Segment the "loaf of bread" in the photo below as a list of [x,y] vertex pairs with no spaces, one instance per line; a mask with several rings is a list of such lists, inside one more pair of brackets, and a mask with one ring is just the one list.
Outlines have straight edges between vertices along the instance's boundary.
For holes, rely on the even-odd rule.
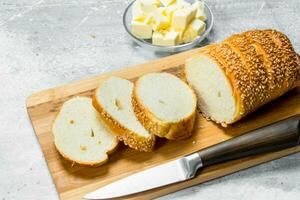
[[138,120],[134,113],[131,101],[133,89],[133,83],[125,79],[117,77],[112,77],[100,83],[99,87],[96,89],[95,94],[93,98],[93,104],[95,108],[99,111],[103,120],[117,136],[121,140],[130,147],[140,151],[145,151],[147,152],[152,150],[154,146],[155,142],[155,136],[147,131]]
[[108,154],[112,153],[118,146],[118,141],[114,134],[110,130],[102,121],[98,112],[93,107],[91,98],[83,97],[75,97],[65,102],[55,120],[52,128],[52,132],[54,136],[54,142],[57,149],[62,156],[68,160],[83,165],[98,166],[104,163],[108,160]]
[[187,81],[194,89],[198,97],[198,102],[199,108],[204,116],[225,126],[235,122],[265,104],[280,96],[295,87],[299,84],[300,70],[299,59],[290,42],[286,35],[275,30],[254,30],[232,36],[220,43],[215,44],[199,49],[199,54],[187,60],[185,66],[185,76]]
[[133,94],[132,102],[136,115],[140,121],[148,131],[160,137],[164,137],[168,139],[182,139],[190,136],[193,129],[196,115],[197,102],[195,93],[193,91],[186,83],[174,75],[167,73],[150,73],[141,77],[135,82]]

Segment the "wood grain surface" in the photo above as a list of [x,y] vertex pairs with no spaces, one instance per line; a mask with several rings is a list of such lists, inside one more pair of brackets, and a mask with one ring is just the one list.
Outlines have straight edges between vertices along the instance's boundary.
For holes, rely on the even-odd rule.
[[[82,199],[82,196],[102,186],[126,176],[150,167],[155,166],[193,152],[198,151],[204,148],[221,142],[251,130],[285,118],[300,113],[300,88],[296,88],[283,96],[266,105],[237,123],[231,126],[224,128],[204,119],[201,115],[198,115],[195,129],[192,137],[181,141],[168,141],[164,139],[158,139],[154,152],[148,153],[138,152],[127,147],[121,144],[116,152],[110,156],[108,163],[102,166],[93,168],[78,166],[74,166],[59,155],[54,146],[51,128],[54,119],[64,101],[75,96],[86,96],[90,97],[100,81],[112,75],[123,77],[132,80],[143,74],[151,72],[166,71],[181,76],[184,60],[188,57],[195,55],[199,50],[196,49],[167,57],[147,63],[132,67],[119,71],[101,75],[39,92],[32,95],[27,99],[27,107],[29,115],[51,173],[58,192],[62,200],[73,199]],[[249,157],[211,166],[199,171],[197,175],[194,179],[184,182],[163,187],[134,195],[128,196],[123,199],[150,199],[156,197],[219,177],[253,166],[300,151],[300,146],[278,151]]]

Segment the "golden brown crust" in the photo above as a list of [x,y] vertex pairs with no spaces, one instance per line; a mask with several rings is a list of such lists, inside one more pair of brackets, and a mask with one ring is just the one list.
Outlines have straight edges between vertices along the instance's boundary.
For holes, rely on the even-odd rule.
[[[233,122],[239,119],[246,114],[247,110],[247,106],[245,101],[242,100],[248,98],[249,94],[247,92],[248,88],[240,87],[243,85],[247,85],[249,81],[248,73],[243,64],[240,57],[232,50],[228,44],[219,44],[215,48],[211,48],[208,55],[216,61],[222,69],[227,77],[227,79],[231,86],[233,93],[235,99],[238,106],[236,108],[235,118],[233,118]],[[211,117],[212,120],[222,124],[224,127],[226,124],[231,122],[225,122],[227,123],[217,121]]]
[[[233,47],[236,48],[237,52],[244,64],[249,69],[248,73],[251,81],[246,85],[249,89],[247,98],[241,100],[247,104],[245,107],[245,113],[247,114],[252,112],[263,105],[280,96],[291,89],[299,75],[299,64],[296,65],[297,60],[295,56],[295,52],[287,38],[283,36],[283,34],[273,30],[253,30],[229,38],[222,43],[227,42]],[[281,42],[282,48],[278,47]],[[274,41],[278,40],[277,43]]]
[[95,108],[100,114],[101,118],[112,131],[116,134],[118,139],[124,142],[124,143],[130,147],[139,151],[142,151],[149,152],[153,150],[155,143],[155,136],[153,135],[149,135],[151,136],[147,138],[139,136],[139,134],[133,132],[125,127],[117,121],[110,115],[108,114],[97,99],[96,95],[94,93],[93,98],[93,105]]
[[286,66],[284,62],[283,61],[282,53],[278,47],[275,43],[269,36],[267,32],[268,31],[252,30],[254,31],[249,31],[243,34],[256,46],[257,52],[261,54],[263,56],[264,60],[264,65],[266,68],[268,72],[269,88],[269,93],[270,97],[267,98],[269,99],[273,99],[279,96],[284,90],[282,90],[285,84],[286,77],[285,76],[285,71],[288,70],[289,66]]
[[[231,84],[236,102],[236,114],[231,122],[218,122],[224,126],[235,122],[244,116],[254,111],[258,108],[276,98],[300,84],[300,61],[289,40],[284,34],[274,30],[254,30],[232,36],[220,43],[212,46],[204,47],[200,53],[210,56],[223,70]],[[212,116],[205,116],[213,120]]]
[[[177,140],[186,138],[190,136],[194,127],[194,123],[196,118],[197,111],[196,108],[196,102],[195,104],[194,112],[190,115],[185,118],[180,120],[176,122],[167,122],[162,120],[158,118],[149,110],[143,105],[138,96],[136,92],[138,85],[138,81],[140,80],[136,80],[132,96],[132,106],[133,104],[134,111],[137,117],[143,126],[150,132],[160,137],[164,137],[170,140]],[[194,92],[189,85],[187,85],[191,90],[193,93],[194,98],[195,102],[197,101],[196,96]]]
[[256,48],[258,53],[262,55],[264,59],[264,64],[268,72],[268,77],[269,89],[268,91],[269,95],[266,101],[258,105],[258,107],[280,96],[289,90],[295,87],[296,83],[299,78],[300,71],[299,65],[297,59],[297,55],[287,37],[283,34],[275,30],[255,30],[244,33],[248,39],[249,38]]
[[266,30],[266,32],[271,39],[272,39],[279,49],[279,52],[281,52],[282,59],[283,65],[290,66],[286,69],[285,78],[286,76],[284,88],[285,87],[290,88],[296,87],[294,83],[298,80],[299,80],[300,72],[299,62],[297,53],[295,52],[290,41],[287,36],[280,32],[275,30]]
[[110,155],[117,150],[118,146],[119,146],[119,142],[117,142],[115,146],[110,150],[107,153],[107,158],[104,160],[100,162],[90,163],[92,162],[83,162],[75,160],[69,157],[62,152],[64,151],[62,151],[55,145],[56,148],[60,155],[66,160],[72,163],[72,167],[73,166],[76,164],[83,166],[92,167],[98,167],[108,162],[109,158],[109,154]]
[[247,38],[245,35],[241,34],[235,37],[231,37],[223,42],[227,42],[240,58],[241,62],[245,69],[245,72],[248,78],[247,82],[246,82],[238,87],[242,88],[244,98],[241,99],[245,106],[245,111],[244,115],[248,114],[257,109],[257,107],[265,102],[269,95],[268,73],[266,69],[264,64],[263,57],[257,53],[255,48]]

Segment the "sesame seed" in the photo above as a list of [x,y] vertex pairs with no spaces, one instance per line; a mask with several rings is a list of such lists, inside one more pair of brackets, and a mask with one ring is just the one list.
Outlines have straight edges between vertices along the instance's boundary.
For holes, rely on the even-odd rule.
[[[300,69],[299,60],[287,36],[275,30],[253,30],[241,34],[237,34],[230,37],[223,42],[206,47],[208,50],[202,50],[201,52],[208,55],[217,62],[224,71],[233,87],[233,93],[237,94],[237,101],[241,100],[238,109],[239,110],[238,117],[235,117],[236,120],[255,110],[259,107],[268,102],[292,88],[300,76]],[[219,122],[223,127],[227,124],[224,122]],[[211,116],[204,116],[212,119]]]

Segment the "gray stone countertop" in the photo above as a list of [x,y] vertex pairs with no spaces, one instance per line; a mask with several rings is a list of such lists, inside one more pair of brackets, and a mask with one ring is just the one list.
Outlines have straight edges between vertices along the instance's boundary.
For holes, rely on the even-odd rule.
[[[26,97],[34,92],[118,69],[152,60],[167,55],[147,51],[133,43],[126,34],[122,26],[122,13],[129,1],[118,0],[0,0],[0,7],[0,134],[0,200],[23,199],[27,200],[36,199],[51,200],[59,199],[38,142],[30,123],[25,106]],[[298,153],[221,178],[161,197],[161,199],[249,199],[295,200],[300,198],[300,153]],[[205,44],[220,41],[231,34],[254,28],[275,28],[282,31],[288,35],[297,51],[300,52],[300,0],[283,1],[279,0],[262,1],[258,0],[207,0],[215,15],[215,25],[212,33]]]

